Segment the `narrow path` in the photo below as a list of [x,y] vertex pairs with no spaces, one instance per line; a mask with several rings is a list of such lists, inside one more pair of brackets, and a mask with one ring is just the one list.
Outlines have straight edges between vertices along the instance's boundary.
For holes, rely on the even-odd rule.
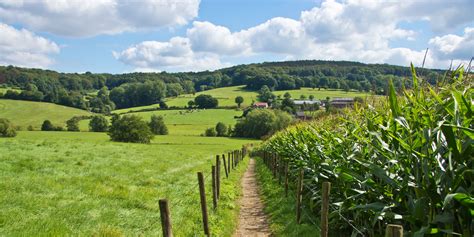
[[259,189],[258,184],[256,179],[255,164],[255,160],[251,158],[249,162],[249,165],[242,179],[243,198],[239,201],[241,207],[239,217],[239,225],[234,237],[261,236],[271,236],[271,232],[269,226],[267,218],[264,212],[264,206],[259,196]]

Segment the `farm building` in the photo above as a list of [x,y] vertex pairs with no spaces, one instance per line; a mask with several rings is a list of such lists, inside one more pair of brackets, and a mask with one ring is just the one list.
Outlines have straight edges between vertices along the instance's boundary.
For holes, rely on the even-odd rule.
[[253,107],[258,108],[267,108],[269,107],[268,104],[269,103],[263,102],[258,102],[254,104]]
[[354,98],[334,98],[330,103],[331,106],[337,108],[341,108],[352,107],[354,104]]
[[297,105],[304,105],[304,104],[308,105],[317,104],[321,104],[321,101],[317,100],[294,100],[294,104]]

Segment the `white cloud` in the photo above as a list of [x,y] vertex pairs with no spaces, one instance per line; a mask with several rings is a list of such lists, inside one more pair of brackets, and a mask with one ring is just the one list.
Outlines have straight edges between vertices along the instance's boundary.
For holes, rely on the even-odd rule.
[[18,30],[12,27],[2,23],[0,23],[0,65],[14,65],[28,67],[44,68],[52,64],[53,60],[48,56],[51,54],[57,54],[60,50],[57,44],[24,29]]
[[452,34],[445,35],[440,37],[438,36],[430,39],[429,44],[438,58],[446,60],[455,59],[469,60],[470,58],[474,56],[474,28],[468,28],[470,27],[464,29],[464,35],[460,36]]
[[223,26],[218,26],[213,24],[209,22],[201,22],[195,21],[193,23],[193,27],[187,30],[187,37],[189,38],[192,45],[192,50],[200,52],[209,52],[222,54],[229,55],[239,54],[243,53],[248,52],[248,47],[238,35],[231,33],[229,29]]
[[197,16],[200,2],[200,0],[182,0],[178,1],[168,0],[80,0],[42,0],[40,1],[4,1],[0,2],[0,19],[12,23],[20,23],[26,27],[38,31],[44,31],[63,36],[78,37],[86,37],[101,34],[114,34],[123,32],[174,26],[179,25],[183,25]]
[[147,41],[132,46],[121,52],[114,52],[114,57],[126,64],[132,65],[143,71],[159,71],[163,70],[170,71],[198,71],[212,69],[216,69],[224,66],[220,61],[219,57],[213,54],[200,53],[196,53],[192,51],[189,39],[180,37],[173,37],[169,42]]
[[[232,32],[224,26],[215,25],[209,22],[194,22],[192,27],[187,30],[186,37],[182,38],[189,46],[188,56],[192,62],[198,61],[198,55],[210,58],[219,63],[201,64],[204,68],[211,69],[223,64],[220,58],[243,58],[256,55],[276,55],[285,59],[314,59],[359,61],[369,63],[388,63],[407,66],[411,62],[418,66],[422,65],[425,50],[416,50],[405,47],[390,47],[392,40],[405,40],[414,41],[420,32],[402,28],[401,23],[408,24],[412,21],[427,21],[436,32],[449,31],[451,27],[455,28],[473,22],[469,12],[473,5],[467,0],[456,0],[455,4],[440,0],[430,1],[392,1],[350,0],[339,2],[329,0],[321,3],[321,6],[302,12],[299,19],[293,19],[277,17],[250,28]],[[451,35],[436,37],[429,41],[430,51],[426,59],[425,67],[446,67],[448,63],[447,59],[451,57],[455,59],[472,56],[474,28],[466,28],[463,36]],[[155,57],[165,56],[163,51],[155,52]],[[194,64],[182,59],[178,61],[190,66]],[[165,66],[161,63],[148,66]],[[174,44],[170,41],[161,44]],[[460,17],[454,17],[457,11]],[[134,46],[122,52],[135,48]]]

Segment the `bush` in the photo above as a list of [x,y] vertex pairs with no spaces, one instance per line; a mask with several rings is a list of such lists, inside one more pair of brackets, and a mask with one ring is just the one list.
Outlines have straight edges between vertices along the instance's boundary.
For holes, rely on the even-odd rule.
[[66,121],[67,132],[68,131],[80,131],[78,123],[79,123],[79,119],[78,119],[74,117]]
[[222,137],[227,136],[228,132],[227,127],[224,123],[220,122],[216,124],[215,130],[217,134],[215,134],[219,137]]
[[93,132],[106,132],[108,129],[109,124],[108,120],[104,116],[98,115],[93,117],[89,123],[89,130]]
[[213,137],[217,136],[217,132],[216,132],[215,128],[212,127],[205,130],[205,136],[209,137]]
[[218,100],[210,95],[207,95],[203,94],[198,96],[195,98],[195,105],[199,108],[203,109],[204,108],[216,108],[218,105]]
[[112,141],[124,142],[141,143],[149,143],[154,136],[149,127],[147,123],[143,121],[141,117],[134,115],[127,115],[120,117],[117,115],[112,118],[112,124],[109,129],[108,135],[110,136]]
[[0,137],[15,137],[17,133],[16,132],[13,125],[8,119],[0,118]]
[[288,113],[281,111],[275,110],[261,109],[257,109],[249,112],[245,118],[240,121],[235,125],[234,132],[234,136],[240,137],[259,138],[273,134],[273,133],[290,125],[292,118]]
[[149,126],[152,132],[153,133],[157,135],[166,135],[168,134],[168,130],[165,124],[162,116],[152,115],[151,118],[151,122],[150,120]]
[[42,131],[54,131],[55,129],[55,128],[51,122],[50,120],[45,120],[42,125],[41,128]]

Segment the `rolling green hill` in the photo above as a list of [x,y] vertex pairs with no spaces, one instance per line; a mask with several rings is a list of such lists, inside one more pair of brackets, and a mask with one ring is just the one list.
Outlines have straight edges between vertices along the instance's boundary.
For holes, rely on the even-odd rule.
[[15,126],[19,126],[23,131],[30,125],[39,130],[44,120],[48,119],[55,125],[65,126],[65,122],[69,119],[74,116],[91,115],[92,113],[79,109],[53,104],[52,103],[12,100],[0,99],[0,118],[8,118]]

